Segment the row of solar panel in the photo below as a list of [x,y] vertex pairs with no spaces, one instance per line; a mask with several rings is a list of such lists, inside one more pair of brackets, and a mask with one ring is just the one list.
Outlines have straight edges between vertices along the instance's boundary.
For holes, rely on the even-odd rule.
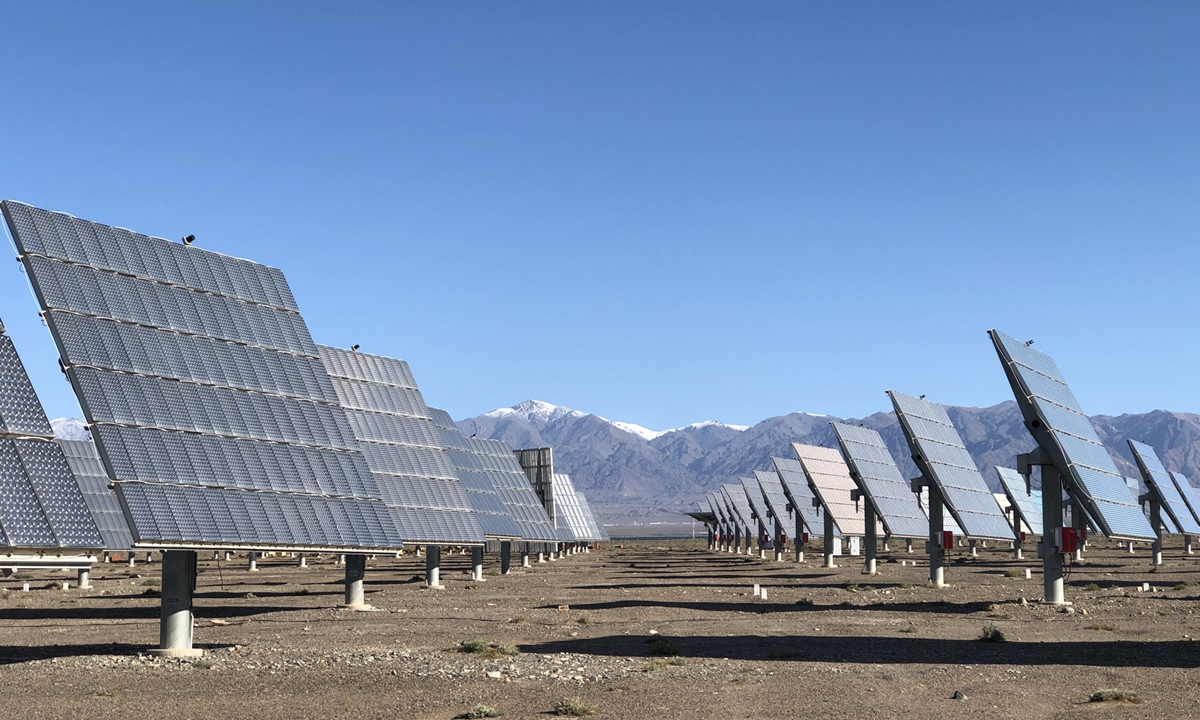
[[380,497],[378,489],[361,453],[195,434],[98,424],[91,429],[115,475],[115,480],[229,487],[265,491],[324,494],[333,496]]
[[465,510],[469,510],[471,506],[467,499],[465,488],[455,480],[442,480],[423,477],[409,476],[400,481],[389,482],[377,478],[384,501],[389,507]]
[[100,533],[105,549],[126,549],[133,547],[133,538],[116,494],[110,487],[110,481],[92,441],[77,441],[60,439],[56,441],[61,448]]
[[320,360],[316,358],[204,337],[60,311],[51,311],[46,314],[53,330],[62,339],[66,366],[81,365],[212,385],[337,403],[337,396]]
[[94,522],[87,511],[81,492],[60,449],[52,440],[0,438],[0,529],[8,546],[52,548],[61,547],[99,548],[102,542]]
[[348,409],[347,414],[355,436],[362,441],[369,441],[427,447],[434,448],[443,446],[438,429],[427,420],[406,416],[371,411]]
[[276,269],[246,260],[200,250],[158,238],[142,235],[123,229],[80,220],[62,213],[53,213],[9,200],[4,209],[14,228],[21,252],[43,255],[177,285],[202,289],[208,292],[294,311],[298,308],[282,273]]
[[303,320],[298,313],[207,293],[180,286],[169,285],[81,265],[75,265],[38,256],[25,256],[35,285],[47,309],[58,309],[145,325],[311,356],[316,356],[315,347]]
[[349,409],[359,409],[425,419],[429,420],[429,413],[418,391],[413,389],[369,383],[364,381],[352,380],[341,378],[333,378],[334,388],[342,405]]
[[76,366],[70,372],[89,411],[91,422],[119,424],[350,450],[357,449],[357,443],[350,425],[341,409],[334,405],[307,400],[128,374],[110,372]]
[[417,385],[408,363],[402,360],[364,353],[339,351],[326,346],[318,346],[319,353],[329,375],[412,389],[417,389]]
[[372,472],[398,476],[416,476],[454,480],[456,475],[447,452],[439,448],[390,444],[382,444],[363,439],[360,443],[361,450]]
[[21,362],[10,337],[5,334],[0,334],[0,432],[48,437],[52,436],[53,432]]
[[152,537],[156,542],[268,545],[335,548],[342,547],[401,548],[402,536],[384,504],[377,500],[357,498],[334,498],[316,495],[245,491],[222,488],[124,482],[116,484],[118,495],[128,508],[138,535]]

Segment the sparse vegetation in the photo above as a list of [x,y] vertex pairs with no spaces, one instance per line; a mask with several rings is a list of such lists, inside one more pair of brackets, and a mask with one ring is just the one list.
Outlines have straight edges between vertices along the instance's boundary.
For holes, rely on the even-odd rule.
[[485,641],[477,639],[462,641],[456,650],[461,653],[482,653],[488,648],[488,644]]
[[1090,702],[1114,702],[1138,704],[1144,702],[1139,694],[1133,691],[1121,689],[1103,689],[1092,694],[1089,699]]
[[643,670],[648,673],[656,671],[667,666],[685,666],[687,661],[679,657],[673,657],[662,659],[654,659],[646,663]]
[[116,691],[110,688],[105,687],[101,687],[91,693],[91,697],[102,698],[113,698],[117,697]]
[[456,716],[456,720],[476,720],[486,718],[494,718],[504,716],[503,712],[495,708],[482,704],[477,704],[465,712]]
[[140,583],[144,587],[158,587],[160,584],[160,580],[157,578],[149,578]]
[[212,668],[215,664],[213,660],[205,657],[202,657],[195,660],[191,663],[194,668],[207,670]]
[[902,583],[898,586],[902,589],[911,589],[915,586],[914,585],[910,583]]
[[1098,591],[1102,589],[1098,584],[1093,582],[1083,588],[1086,591]]
[[680,654],[679,649],[668,639],[659,637],[648,641],[651,646],[650,651],[652,655],[671,656],[676,656]]
[[577,624],[583,625],[587,625],[592,623],[592,621],[588,615],[581,615],[576,621]]
[[802,598],[797,600],[795,604],[801,606],[811,606],[815,603],[809,598]]
[[145,596],[155,596],[159,595],[159,589],[155,588],[147,588],[141,593]]
[[251,592],[247,592],[243,597],[245,598],[243,599],[251,600],[258,599],[257,595]]
[[911,625],[903,627],[898,630],[902,633],[912,634],[917,632],[916,626]]
[[978,640],[985,642],[998,643],[1005,642],[1007,638],[1000,629],[993,625],[989,625],[984,627]]
[[1089,625],[1085,626],[1085,629],[1091,630],[1104,631],[1108,631],[1110,632],[1115,630],[1115,626],[1111,624],[1107,623],[1094,623]]
[[523,624],[529,621],[527,617],[518,615],[511,618],[508,621],[509,624]]
[[11,575],[11,579],[21,580],[32,579],[33,575],[29,573],[21,572],[16,572]]
[[1004,576],[1008,578],[1024,578],[1024,572],[1020,570],[1008,570],[1004,572]]
[[1158,616],[1168,616],[1174,614],[1174,610],[1164,608],[1157,611]]
[[295,592],[296,595],[305,596],[310,594],[310,592],[308,588],[302,588]]
[[486,658],[507,657],[519,655],[521,650],[514,645],[490,644],[482,640],[476,639],[461,642],[457,648],[457,652],[472,654],[480,654]]
[[553,714],[559,716],[569,716],[576,717],[593,715],[596,712],[594,708],[586,704],[581,698],[575,697],[558,699],[553,710]]

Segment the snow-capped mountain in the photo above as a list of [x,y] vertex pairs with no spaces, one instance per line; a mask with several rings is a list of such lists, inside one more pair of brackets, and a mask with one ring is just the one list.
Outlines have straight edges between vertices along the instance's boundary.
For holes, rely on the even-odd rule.
[[[538,400],[528,400],[511,407],[498,409],[485,413],[481,417],[496,418],[517,417],[534,426],[543,426],[564,418],[580,418],[590,415],[564,406],[556,405]],[[718,426],[740,431],[748,429],[749,426],[733,425],[707,420],[682,427],[659,431],[652,430],[638,424],[612,420],[596,415],[591,415],[602,421],[609,423],[618,429],[638,436],[649,441],[670,433],[713,426]]]
[[56,438],[67,440],[86,440],[90,439],[90,433],[86,426],[86,422],[81,418],[60,418],[49,421],[54,432]]

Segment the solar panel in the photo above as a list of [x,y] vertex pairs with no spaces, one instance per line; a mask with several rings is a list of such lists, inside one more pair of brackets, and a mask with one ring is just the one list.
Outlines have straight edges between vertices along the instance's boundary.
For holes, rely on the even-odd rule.
[[13,343],[0,322],[0,540],[6,548],[33,551],[68,548],[89,552],[103,547],[103,542],[83,496],[58,445],[54,443],[52,430]]
[[910,485],[901,475],[883,440],[875,430],[833,422],[833,427],[846,458],[848,466],[872,504],[881,522],[890,536],[915,538],[928,536],[929,523],[924,511],[918,504]]
[[101,458],[139,546],[178,549],[233,547],[343,551],[398,548],[402,544],[282,273],[274,268],[5,200],[3,210],[66,371],[79,400]]
[[753,537],[756,533],[756,524],[752,519],[752,512],[743,485],[739,484],[724,484],[721,488],[736,521],[743,529],[747,536]]
[[606,540],[610,539],[602,524],[591,508],[590,504],[581,492],[576,491],[577,500],[581,506],[593,532],[592,536],[594,540]]
[[553,483],[554,474],[553,469],[553,453],[552,448],[532,448],[513,450],[514,455],[526,476],[528,481],[541,501],[547,515],[554,526],[561,529],[561,525],[558,521],[556,513]]
[[[861,536],[865,534],[865,523],[863,513],[852,498],[852,493],[858,489],[842,456],[836,449],[793,443],[792,447],[804,472],[809,489],[833,521],[836,528],[842,535]],[[813,533],[823,532],[821,524],[810,527]],[[789,482],[789,487],[795,489]]]
[[889,394],[917,466],[937,488],[958,525],[968,537],[1003,540],[1013,540],[1012,530],[945,410],[941,405],[889,389]]
[[708,497],[710,506],[717,517],[719,523],[723,525],[728,529],[731,524],[725,504],[722,498],[716,493],[709,492]]
[[1150,540],[1156,536],[1141,509],[1129,493],[1113,461],[1051,358],[1026,344],[996,330],[989,331],[1027,426],[1044,451],[1053,459],[1066,488],[1074,499],[1079,500],[1107,537]]
[[771,515],[756,479],[743,477],[738,479],[742,485],[754,519],[765,528],[771,525]]
[[1182,473],[1172,472],[1170,474],[1178,492],[1182,495],[1192,514],[1194,519],[1200,520],[1200,494],[1191,485],[1187,478]]
[[1043,525],[1042,496],[1041,490],[1032,490],[1027,493],[1025,479],[1014,469],[996,466],[996,471],[1002,485],[1009,500],[1017,510],[1020,518],[1034,535],[1043,535]]
[[516,530],[494,517],[483,518],[475,512],[466,489],[460,481],[442,439],[407,363],[393,358],[319,345],[316,349],[329,375],[371,472],[404,542],[416,544],[475,544],[484,542],[485,532],[481,523],[487,522],[494,531]]
[[767,507],[770,517],[777,520],[783,527],[790,514],[787,509],[788,505],[788,500],[781,481],[777,473],[769,471],[755,471],[755,476],[759,486],[759,490]]
[[1143,443],[1130,439],[1128,443],[1144,480],[1153,493],[1157,495],[1162,508],[1180,533],[1195,535],[1200,534],[1200,527],[1186,502],[1152,447]]
[[772,457],[780,485],[788,503],[799,515],[802,525],[806,531],[814,535],[823,534],[823,527],[818,508],[813,503],[815,497],[809,486],[803,465],[798,460]]
[[97,526],[103,541],[103,548],[109,550],[127,550],[133,547],[133,538],[127,521],[115,492],[109,487],[111,482],[105,471],[95,446],[90,440],[74,440],[56,439],[79,486],[88,509]]
[[554,477],[555,497],[556,508],[566,522],[567,527],[571,534],[569,541],[586,541],[599,539],[590,524],[578,499],[577,493],[569,476],[561,473],[556,473]]

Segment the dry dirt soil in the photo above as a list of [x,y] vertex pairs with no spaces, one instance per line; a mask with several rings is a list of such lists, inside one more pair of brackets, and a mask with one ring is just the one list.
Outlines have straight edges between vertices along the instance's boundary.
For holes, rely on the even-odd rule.
[[[1049,718],[1200,717],[1200,585],[1200,556],[1185,556],[1173,542],[1164,565],[1153,572],[1145,547],[1133,555],[1101,540],[1070,571],[1067,592],[1076,612],[1068,614],[1040,604],[1041,579],[1037,560],[1016,561],[999,548],[984,549],[978,559],[957,550],[947,571],[949,589],[926,588],[927,567],[900,564],[922,556],[886,552],[877,577],[862,576],[858,558],[843,557],[841,569],[822,569],[813,554],[804,565],[708,551],[697,541],[617,544],[472,584],[466,574],[470,556],[443,556],[445,591],[421,589],[422,560],[410,557],[373,561],[368,572],[368,599],[379,612],[340,611],[342,570],[327,557],[303,570],[284,558],[266,558],[252,574],[244,563],[202,560],[198,582],[196,643],[207,651],[200,662],[159,661],[142,653],[157,642],[159,564],[96,566],[93,590],[60,589],[66,574],[47,571],[0,579],[0,718],[451,718],[482,702],[512,718],[547,717],[562,698],[578,698],[600,718]],[[1132,690],[1141,703],[1088,702],[1101,689]],[[458,652],[464,640],[490,646],[481,653]],[[986,627],[999,629],[1003,642],[980,641]],[[753,582],[768,589],[766,601],[751,596]]]

